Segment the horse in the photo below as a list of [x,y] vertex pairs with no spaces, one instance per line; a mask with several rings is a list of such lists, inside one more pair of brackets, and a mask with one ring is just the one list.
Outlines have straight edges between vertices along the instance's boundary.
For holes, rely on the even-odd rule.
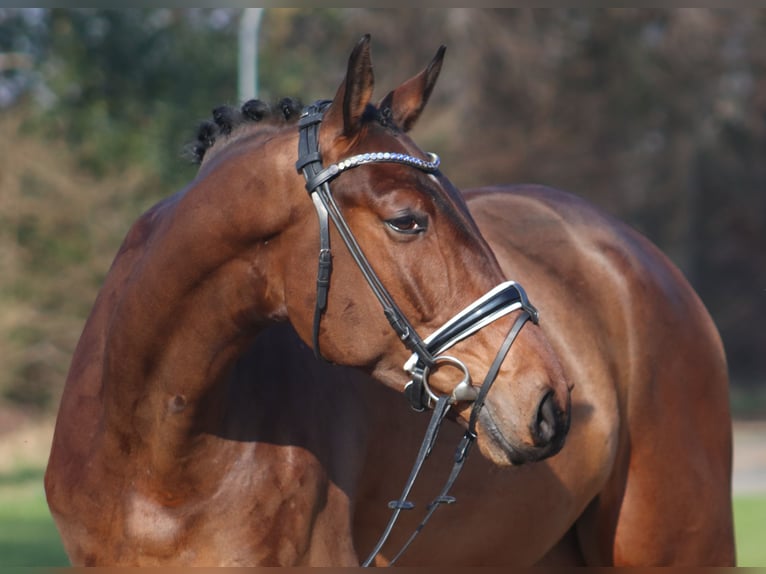
[[[425,107],[442,65],[443,47],[424,70],[372,104],[374,83],[368,35],[355,46],[335,97],[303,108],[289,99],[272,108],[253,100],[238,110],[218,109],[198,133],[199,170],[190,185],[149,209],[131,227],[110,268],[77,344],[63,391],[44,482],[48,504],[70,560],[74,565],[250,565],[359,564],[353,541],[353,484],[362,471],[361,461],[326,448],[328,438],[316,438],[318,429],[353,451],[365,439],[344,429],[365,427],[353,408],[354,384],[341,402],[322,397],[322,385],[287,399],[266,368],[270,358],[248,359],[253,342],[272,325],[289,322],[302,341],[326,361],[358,369],[406,397],[416,409],[438,408],[441,415],[463,423],[482,454],[497,465],[520,464],[550,457],[562,448],[569,428],[571,384],[521,285],[508,280],[472,218],[461,195],[441,171],[437,155],[424,153],[407,134]],[[309,423],[284,425],[282,408],[315,411]],[[314,380],[321,378],[316,363],[290,365],[289,375]]]
[[[656,246],[635,230],[574,195],[542,186],[512,185],[480,188],[464,192],[470,211],[505,272],[521,280],[540,311],[539,325],[559,358],[567,380],[573,383],[571,425],[565,446],[557,455],[537,462],[501,467],[481,456],[471,460],[452,492],[458,502],[443,511],[399,560],[400,565],[589,566],[731,566],[736,563],[731,494],[732,442],[726,358],[718,332],[707,310],[681,273]],[[397,397],[370,386],[377,416],[369,424],[368,455],[356,491],[354,537],[359,549],[369,549],[385,524],[387,496],[395,495],[395,483],[403,481],[425,421],[405,421],[396,406]],[[457,425],[446,425],[431,457],[431,469],[421,475],[418,494],[412,498],[423,509],[449,472],[454,446],[460,435]],[[418,525],[418,515],[408,516],[377,561],[384,566]]]
[[[730,566],[735,564],[731,490],[732,449],[726,359],[715,325],[696,294],[677,268],[646,237],[573,194],[540,186],[518,185],[475,189],[464,192],[470,211],[505,272],[522,280],[540,312],[539,324],[560,359],[567,380],[573,382],[571,424],[565,445],[557,455],[536,462],[501,466],[483,456],[471,458],[451,491],[457,502],[436,514],[396,563],[407,566],[657,566]],[[266,330],[247,352],[249,364],[260,366],[248,378],[280,381],[286,396],[321,387],[324,399],[345,411],[354,388],[352,406],[361,416],[343,422],[355,444],[337,443],[331,434],[313,437],[335,452],[364,462],[339,484],[352,502],[352,547],[363,557],[373,548],[391,513],[387,505],[405,481],[428,420],[404,406],[401,395],[358,372],[313,362],[311,351],[286,324]],[[462,430],[459,424],[445,424],[410,498],[416,507],[403,515],[374,564],[387,566],[418,528],[421,516],[449,473]],[[282,415],[302,426],[307,415],[304,408]],[[312,380],[297,368],[312,365]]]

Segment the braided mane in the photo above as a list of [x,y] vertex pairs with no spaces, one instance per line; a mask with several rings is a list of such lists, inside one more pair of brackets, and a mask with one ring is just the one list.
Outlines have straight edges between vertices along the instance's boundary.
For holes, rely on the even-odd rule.
[[[212,120],[203,120],[198,127],[196,139],[187,146],[187,154],[195,164],[201,164],[207,154],[216,143],[234,141],[233,135],[241,128],[258,124],[266,126],[280,127],[290,123],[296,123],[303,109],[303,105],[299,99],[286,97],[271,105],[260,100],[254,99],[245,102],[239,109],[232,106],[220,106],[212,110]],[[380,109],[370,104],[365,111],[365,119],[369,121],[375,121],[384,127],[398,131],[391,118],[391,112],[389,108]]]
[[187,148],[193,162],[197,164],[201,164],[207,153],[217,142],[224,141],[242,127],[257,124],[277,126],[296,121],[302,109],[302,105],[299,100],[292,98],[284,98],[272,105],[256,99],[247,101],[239,108],[228,106],[221,106],[212,110],[212,119],[201,122],[197,129],[196,140],[189,144]]

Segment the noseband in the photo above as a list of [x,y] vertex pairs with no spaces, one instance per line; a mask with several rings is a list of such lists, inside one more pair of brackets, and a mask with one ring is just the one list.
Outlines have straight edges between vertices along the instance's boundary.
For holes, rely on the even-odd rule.
[[[425,339],[420,337],[380,280],[362,251],[332,195],[329,183],[347,170],[373,163],[397,163],[431,174],[438,173],[440,161],[436,154],[429,154],[429,159],[425,160],[401,153],[379,152],[356,155],[324,168],[319,147],[319,130],[324,114],[331,102],[322,100],[304,108],[299,121],[299,145],[296,169],[302,173],[318,216],[320,232],[320,244],[316,301],[312,336],[315,355],[322,358],[319,348],[319,335],[321,319],[326,308],[332,267],[329,227],[330,218],[380,304],[391,326],[412,354],[403,369],[412,377],[405,387],[405,394],[414,410],[419,412],[432,407],[433,413],[416,461],[400,498],[388,504],[393,511],[390,521],[375,548],[363,565],[369,566],[385,544],[401,511],[413,508],[414,504],[406,499],[423,464],[433,448],[439,428],[451,405],[461,402],[473,402],[467,430],[457,448],[453,469],[441,492],[429,505],[424,519],[401,550],[390,560],[391,565],[400,557],[424,526],[439,505],[456,501],[447,494],[460,472],[476,435],[476,426],[479,412],[506,356],[517,335],[528,320],[538,323],[538,312],[529,302],[525,292],[520,285],[512,281],[502,283],[461,311]],[[522,310],[501,346],[480,387],[473,386],[467,366],[457,358],[443,354],[452,346],[500,318],[516,310]],[[462,378],[450,395],[437,395],[428,384],[429,374],[443,365],[450,365],[462,371]]]

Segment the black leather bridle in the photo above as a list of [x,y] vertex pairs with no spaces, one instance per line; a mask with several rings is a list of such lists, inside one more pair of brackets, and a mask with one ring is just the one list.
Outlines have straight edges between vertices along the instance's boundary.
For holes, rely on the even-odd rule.
[[[321,100],[303,109],[299,122],[299,144],[296,168],[305,178],[306,186],[317,212],[320,231],[320,244],[316,302],[312,336],[315,355],[320,359],[319,336],[321,318],[326,308],[332,267],[329,225],[331,219],[351,255],[382,307],[385,316],[403,343],[413,354],[403,367],[412,378],[405,388],[405,394],[414,410],[421,411],[433,407],[432,417],[415,463],[400,498],[388,504],[394,512],[383,534],[363,566],[369,566],[385,544],[401,511],[413,508],[414,504],[406,500],[423,463],[432,450],[439,428],[451,405],[461,402],[473,402],[467,429],[457,448],[453,468],[441,492],[429,505],[424,519],[401,550],[390,560],[391,565],[399,558],[422,529],[438,506],[456,501],[448,493],[460,472],[475,438],[479,412],[506,356],[517,335],[528,320],[538,323],[538,312],[530,303],[522,287],[513,281],[502,283],[457,314],[440,328],[425,339],[420,337],[380,280],[362,251],[332,195],[329,183],[345,171],[370,163],[395,163],[408,166],[430,174],[438,173],[440,160],[434,153],[425,160],[401,153],[379,152],[356,155],[327,167],[323,166],[319,145],[319,128],[331,101]],[[459,359],[443,353],[456,344],[496,320],[516,310],[521,311],[501,346],[480,387],[473,387],[468,369]],[[463,372],[463,377],[450,395],[437,396],[428,385],[428,375],[441,364],[449,364]]]

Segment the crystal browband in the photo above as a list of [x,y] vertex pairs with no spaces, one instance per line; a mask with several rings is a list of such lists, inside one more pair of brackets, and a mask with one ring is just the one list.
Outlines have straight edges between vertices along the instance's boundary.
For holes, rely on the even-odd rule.
[[312,191],[323,184],[330,181],[346,170],[362,165],[372,163],[397,163],[414,167],[427,173],[434,173],[439,169],[440,159],[435,153],[428,153],[429,160],[417,158],[406,154],[389,152],[372,152],[353,156],[331,165],[321,171],[307,181],[306,186],[307,190]]

